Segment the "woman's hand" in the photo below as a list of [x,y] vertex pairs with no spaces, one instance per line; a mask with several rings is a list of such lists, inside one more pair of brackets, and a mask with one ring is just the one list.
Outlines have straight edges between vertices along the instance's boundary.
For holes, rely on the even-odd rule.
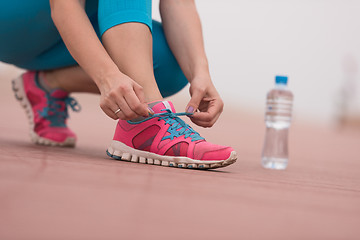
[[223,102],[220,97],[211,80],[208,68],[207,58],[205,52],[200,19],[196,9],[195,1],[170,1],[160,0],[160,12],[163,26],[167,41],[175,57],[186,77],[190,83],[190,89],[191,99],[186,108],[187,112],[195,113],[189,118],[196,124],[203,127],[211,127],[218,119],[223,109]]
[[[140,116],[149,117],[149,110],[147,105],[145,102],[145,98],[143,90],[141,86],[134,81],[129,77],[119,72],[112,76],[107,78],[99,84],[99,88],[101,93],[100,106],[103,111],[110,117],[114,119],[130,120],[136,118]],[[117,112],[118,108],[121,110]]]
[[223,110],[223,102],[215,87],[211,81],[210,76],[204,77],[196,77],[191,81],[190,90],[191,99],[186,108],[186,111],[194,113],[190,118],[192,122],[200,126],[205,127],[212,127],[219,117]]

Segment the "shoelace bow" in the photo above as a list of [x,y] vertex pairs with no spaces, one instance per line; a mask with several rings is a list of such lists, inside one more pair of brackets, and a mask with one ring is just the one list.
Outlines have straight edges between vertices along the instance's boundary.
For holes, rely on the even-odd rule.
[[183,135],[185,139],[189,137],[193,139],[191,141],[203,140],[204,138],[199,135],[199,133],[198,133],[182,120],[179,116],[183,116],[192,115],[191,113],[181,112],[183,113],[174,113],[167,109],[162,109],[166,111],[166,112],[155,114],[154,113],[153,117],[159,117],[159,121],[164,119],[165,123],[165,124],[169,124],[170,126],[167,131],[171,134],[170,135],[163,137],[162,140],[171,139],[172,141],[175,137],[179,137]]
[[[41,116],[47,119],[51,122],[51,126],[56,126],[65,127],[65,121],[68,117],[68,113],[67,109],[68,105],[74,112],[79,112],[81,109],[81,107],[75,99],[71,97],[67,97],[63,99],[55,98],[50,95],[50,94],[47,96],[48,100],[48,106],[46,107],[41,111],[39,113]],[[57,103],[60,102],[62,101],[66,104],[62,110],[62,104]]]

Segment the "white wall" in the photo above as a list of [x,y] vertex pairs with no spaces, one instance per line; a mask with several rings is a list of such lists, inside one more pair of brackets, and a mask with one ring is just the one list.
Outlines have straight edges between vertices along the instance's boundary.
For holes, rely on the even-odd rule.
[[[331,122],[336,112],[336,99],[344,80],[350,76],[344,70],[344,61],[357,68],[360,60],[360,0],[224,0],[196,0],[198,8],[202,20],[206,47],[213,79],[227,104],[231,104],[252,108],[256,111],[263,111],[266,92],[273,86],[275,74],[285,74],[289,76],[289,85],[295,96],[295,116],[302,118]],[[360,87],[359,74],[355,70],[351,76],[355,97],[352,102],[360,113]],[[159,19],[158,1],[154,0],[153,18]]]

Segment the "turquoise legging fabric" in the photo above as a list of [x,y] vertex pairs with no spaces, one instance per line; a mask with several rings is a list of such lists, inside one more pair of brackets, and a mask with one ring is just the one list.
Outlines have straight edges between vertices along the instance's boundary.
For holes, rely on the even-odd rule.
[[[41,70],[54,69],[69,66],[77,65],[76,61],[73,59],[62,40],[51,18],[49,0],[38,0],[34,1],[22,0],[13,0],[9,1],[3,1],[0,10],[0,61],[6,62],[28,70]],[[138,22],[147,25],[152,32],[153,38],[153,54],[154,72],[157,83],[161,92],[164,97],[169,96],[181,90],[188,82],[180,68],[168,45],[160,22],[151,20],[151,0],[87,0],[85,10],[100,40],[103,33],[110,28],[117,25],[128,22]]]

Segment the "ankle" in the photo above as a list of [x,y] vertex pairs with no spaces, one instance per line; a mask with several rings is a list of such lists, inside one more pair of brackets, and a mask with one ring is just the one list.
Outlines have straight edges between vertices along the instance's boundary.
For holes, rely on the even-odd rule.
[[155,89],[151,90],[153,91],[149,91],[145,92],[145,102],[149,103],[157,101],[162,101],[163,99],[163,98],[159,90]]
[[60,86],[57,79],[56,75],[51,71],[40,71],[38,77],[39,75],[39,82],[46,90],[50,91],[55,89],[60,88]]

